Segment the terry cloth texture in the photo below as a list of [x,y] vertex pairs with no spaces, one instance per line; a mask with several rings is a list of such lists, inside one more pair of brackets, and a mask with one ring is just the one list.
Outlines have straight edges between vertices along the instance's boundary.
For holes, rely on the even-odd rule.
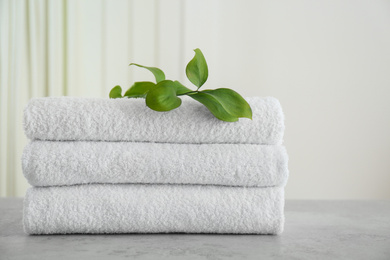
[[281,144],[283,140],[284,126],[284,116],[279,101],[273,97],[263,98],[254,97],[246,99],[252,108],[253,120],[242,118],[238,122],[230,123],[221,121],[214,117],[205,106],[190,98],[184,96],[182,105],[178,108],[167,113],[154,111],[147,107],[144,99],[100,99],[94,98],[46,97],[32,99],[28,104],[24,112],[24,127],[27,137],[31,139],[55,140],[122,141],[147,142],[188,143],[234,143],[257,144]]
[[283,143],[284,125],[284,116],[279,102],[273,98],[247,98],[253,112],[253,120],[241,119],[237,122],[229,123],[218,120],[201,104],[185,96],[181,107],[167,113],[156,112],[146,107],[144,99],[104,99],[59,97],[55,98],[36,98],[31,100],[24,111],[24,126],[26,135],[33,141],[26,146],[22,160],[23,173],[31,185],[24,200],[24,231],[29,234],[110,233],[169,233],[173,232],[200,233],[275,234],[282,233],[284,222],[284,189],[288,176],[288,157]]
[[100,183],[138,183],[161,184],[193,184],[239,186],[257,186],[261,187],[274,186],[282,186],[286,183],[288,175],[288,157],[284,146],[278,145],[213,144],[181,144],[159,143],[111,142],[68,142],[46,141],[33,141],[25,147],[22,159],[23,173],[30,184],[34,186],[49,186]]
[[108,185],[98,184],[94,185],[80,185],[65,187],[51,187],[29,188],[24,203],[24,228],[26,233],[33,234],[101,233],[159,233],[174,232],[197,233],[240,233],[277,234],[282,232],[284,223],[283,208],[284,203],[283,188],[255,188],[190,185],[140,185],[124,184]]

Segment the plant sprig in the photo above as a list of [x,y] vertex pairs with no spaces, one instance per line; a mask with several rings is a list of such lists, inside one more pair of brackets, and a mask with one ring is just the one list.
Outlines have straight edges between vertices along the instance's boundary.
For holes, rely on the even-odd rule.
[[122,95],[122,89],[119,85],[114,87],[109,94],[109,98],[145,98],[146,105],[153,110],[163,112],[172,110],[177,108],[181,105],[182,101],[178,96],[186,95],[201,103],[206,106],[215,117],[221,120],[229,122],[236,122],[240,117],[252,119],[252,111],[250,106],[242,96],[233,90],[226,88],[220,88],[212,90],[199,90],[208,79],[208,67],[204,56],[200,49],[195,49],[195,55],[191,61],[186,65],[186,72],[187,78],[198,88],[195,90],[189,89],[178,81],[167,80],[163,71],[159,68],[143,66],[138,64],[132,63],[128,66],[137,66],[148,70],[153,73],[157,83],[146,81],[136,82]]

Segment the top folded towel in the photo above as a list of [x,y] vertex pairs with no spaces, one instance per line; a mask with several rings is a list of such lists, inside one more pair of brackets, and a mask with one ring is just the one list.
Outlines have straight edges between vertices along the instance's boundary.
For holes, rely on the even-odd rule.
[[113,141],[157,142],[168,143],[239,143],[262,144],[281,144],[283,140],[284,128],[284,116],[279,101],[273,97],[261,98],[255,97],[246,99],[252,108],[253,120],[244,119],[231,123],[218,120],[210,113],[206,107],[190,98],[184,97],[182,105],[177,109],[167,112],[157,112],[146,107],[144,99],[108,99],[61,97],[32,98],[24,111],[24,127],[27,137],[31,139],[51,140]]

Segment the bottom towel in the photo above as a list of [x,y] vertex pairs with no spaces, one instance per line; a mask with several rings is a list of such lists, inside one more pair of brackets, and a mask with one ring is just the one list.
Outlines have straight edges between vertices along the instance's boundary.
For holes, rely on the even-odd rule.
[[94,185],[82,185],[62,187],[34,187],[29,189],[26,195],[24,203],[24,228],[26,233],[31,234],[101,233],[172,233],[176,232],[195,233],[240,233],[277,234],[283,232],[284,218],[284,192],[283,187],[271,187],[267,188],[185,185],[100,184]]

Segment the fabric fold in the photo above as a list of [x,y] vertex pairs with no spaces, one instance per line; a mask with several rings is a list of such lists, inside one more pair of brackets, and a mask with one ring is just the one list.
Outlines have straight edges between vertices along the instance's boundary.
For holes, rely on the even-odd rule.
[[180,107],[167,113],[157,112],[146,107],[144,99],[102,99],[94,98],[48,97],[31,99],[24,111],[24,127],[26,135],[30,139],[71,141],[77,140],[90,141],[122,141],[145,142],[180,143],[229,143],[262,144],[281,144],[283,140],[284,126],[284,116],[279,101],[273,97],[261,98],[255,97],[246,99],[252,108],[253,120],[244,118],[235,123],[229,123],[218,120],[201,104],[187,97],[183,97],[183,102]]
[[30,184],[34,186],[52,186],[97,183],[132,183],[165,184],[188,184],[267,187],[272,186],[281,186],[286,183],[288,176],[288,156],[284,146],[276,146],[237,144],[180,144],[158,143],[108,142],[67,142],[45,141],[33,141],[25,147],[22,159],[22,167],[24,175]]
[[79,185],[66,187],[33,187],[28,190],[24,203],[24,228],[26,233],[31,234],[105,233],[173,233],[177,232],[194,233],[234,233],[277,234],[281,233],[283,229],[284,217],[283,213],[284,199],[283,188],[255,188],[233,187],[166,185]]

